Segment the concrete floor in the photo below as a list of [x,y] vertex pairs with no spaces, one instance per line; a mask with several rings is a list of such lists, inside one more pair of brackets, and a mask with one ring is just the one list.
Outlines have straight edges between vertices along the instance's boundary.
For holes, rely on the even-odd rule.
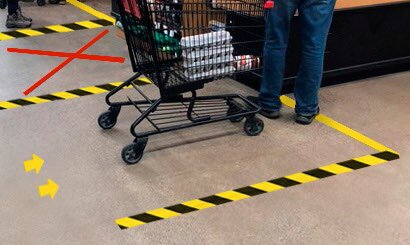
[[[401,159],[393,162],[240,201],[127,230],[121,230],[114,224],[115,219],[201,197],[376,152],[372,149],[318,122],[308,127],[294,124],[292,109],[284,108],[284,117],[276,121],[265,120],[266,130],[258,137],[245,137],[241,125],[224,122],[176,132],[151,138],[142,162],[133,166],[125,166],[120,157],[121,148],[133,140],[129,133],[129,126],[137,113],[131,108],[123,110],[115,129],[102,132],[95,121],[98,115],[106,109],[103,94],[9,110],[0,111],[0,238],[1,244],[410,244],[410,167],[407,163],[410,159],[410,108],[410,72],[404,72],[321,89],[321,109],[324,114],[384,144],[401,153]],[[1,57],[0,76],[0,101],[21,98],[24,90],[62,60],[58,58],[11,54],[4,52],[7,47],[39,49],[74,52],[103,29],[95,29],[0,42]],[[118,64],[75,60],[32,94],[39,95],[126,79],[132,74],[129,62]],[[96,18],[69,5],[40,7],[25,3],[24,11],[33,18],[35,27]],[[114,35],[114,27],[109,27],[110,33],[86,53],[127,57],[126,44]],[[208,85],[202,94],[231,92],[250,94],[256,92],[234,81],[224,80]],[[37,187],[45,183],[49,177],[61,186],[54,200],[38,197]],[[24,172],[23,164],[33,153],[42,157],[46,161],[39,175]],[[86,3],[104,12],[109,12],[109,1],[90,1]],[[143,89],[150,94],[156,94],[154,86],[147,86]],[[5,12],[0,10],[0,19],[5,20]]]

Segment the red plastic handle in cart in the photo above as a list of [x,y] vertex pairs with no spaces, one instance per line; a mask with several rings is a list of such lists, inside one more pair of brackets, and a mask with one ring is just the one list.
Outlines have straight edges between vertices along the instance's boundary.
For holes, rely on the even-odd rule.
[[270,9],[274,8],[274,1],[270,0],[266,1],[264,5],[264,9]]

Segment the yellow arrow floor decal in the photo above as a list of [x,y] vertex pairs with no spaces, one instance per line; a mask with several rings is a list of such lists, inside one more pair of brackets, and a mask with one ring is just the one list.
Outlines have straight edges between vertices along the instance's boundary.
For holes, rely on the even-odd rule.
[[34,154],[32,156],[33,159],[31,160],[24,161],[24,167],[26,172],[33,171],[34,169],[37,174],[40,172],[42,165],[43,167],[44,160],[40,157]]
[[56,194],[59,189],[59,188],[58,184],[53,181],[54,180],[48,179],[48,183],[44,185],[40,186],[39,187],[39,193],[40,197],[49,196],[50,196],[51,199],[55,199],[54,198]]

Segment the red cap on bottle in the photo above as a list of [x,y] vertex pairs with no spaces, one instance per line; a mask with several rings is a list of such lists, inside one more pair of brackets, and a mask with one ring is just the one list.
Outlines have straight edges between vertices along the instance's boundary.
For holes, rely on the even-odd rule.
[[269,9],[274,8],[274,1],[270,0],[266,1],[264,5],[264,9]]

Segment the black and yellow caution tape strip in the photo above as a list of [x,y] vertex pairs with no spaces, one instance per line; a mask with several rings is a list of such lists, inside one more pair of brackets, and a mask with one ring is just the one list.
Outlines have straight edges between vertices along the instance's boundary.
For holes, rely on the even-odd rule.
[[[96,94],[106,93],[114,89],[122,84],[124,82],[111,82],[111,83],[99,85],[92,86],[71,90],[59,92],[54,93],[45,95],[30,97],[6,101],[0,101],[0,110],[4,110],[8,109],[19,108],[25,106],[36,104],[48,103],[49,102],[61,100],[65,100],[77,98],[84,96]],[[144,77],[140,77],[133,83],[140,86],[145,85],[152,84],[150,80]],[[126,88],[132,88],[130,86]]]
[[[354,130],[343,124],[323,114],[320,114],[316,116],[315,120],[327,126],[336,130],[345,135],[350,137],[355,140],[376,150],[377,152],[388,151],[398,153],[386,146],[370,138],[359,132]],[[295,108],[296,104],[296,101],[288,96],[282,95],[281,98],[281,102],[285,105],[291,108]]]
[[307,183],[328,177],[338,175],[367,167],[376,165],[394,160],[399,159],[399,154],[387,151],[382,152],[357,158],[342,162],[333,164],[310,170],[263,182],[232,190],[206,197],[192,200],[170,206],[149,211],[132,216],[120,218],[115,221],[118,226],[122,229],[126,229],[139,226],[156,221],[167,219],[189,213],[248,198],[255,196],[280,190],[285,188]]
[[44,27],[39,28],[23,29],[16,30],[14,31],[0,32],[0,41],[10,40],[13,39],[27,37],[31,37],[55,33],[62,33],[71,32],[79,30],[99,28],[106,26],[110,26],[114,24],[110,21],[103,19],[96,20],[81,21],[73,23],[56,25],[52,25]]
[[110,16],[106,15],[106,14],[95,9],[89,6],[84,3],[80,2],[76,0],[68,0],[66,1],[75,7],[89,14],[94,16],[99,19],[104,19],[109,21],[113,23],[115,23],[115,19]]

